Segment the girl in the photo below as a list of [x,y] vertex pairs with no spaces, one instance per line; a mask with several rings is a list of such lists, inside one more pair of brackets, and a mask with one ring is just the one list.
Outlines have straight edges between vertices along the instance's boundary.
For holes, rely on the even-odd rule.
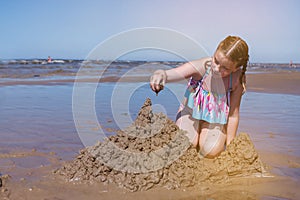
[[190,78],[183,103],[180,106],[177,116],[176,124],[182,129],[187,131],[187,135],[191,143],[200,151],[200,155],[210,158],[217,156],[224,150],[224,144],[228,145],[235,136],[238,128],[239,120],[239,111],[242,94],[246,91],[245,84],[246,81],[245,74],[249,57],[248,52],[248,46],[244,40],[236,36],[228,36],[219,44],[213,56],[204,58],[194,61],[189,62],[178,67],[166,71],[160,70],[155,71],[150,80],[150,86],[153,91],[157,93],[162,90],[166,82],[182,80],[186,78]]

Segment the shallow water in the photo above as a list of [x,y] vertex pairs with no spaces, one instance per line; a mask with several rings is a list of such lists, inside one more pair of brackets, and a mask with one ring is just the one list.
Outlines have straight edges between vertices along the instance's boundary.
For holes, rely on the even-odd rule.
[[[0,93],[2,94],[0,98],[0,125],[1,129],[0,134],[0,147],[1,151],[7,151],[14,148],[29,149],[35,148],[42,151],[55,151],[60,155],[69,159],[82,147],[82,144],[76,130],[74,123],[72,109],[72,98],[73,84],[66,84],[64,85],[29,85],[21,85],[0,87]],[[259,148],[266,149],[271,148],[277,151],[298,156],[300,152],[299,144],[300,140],[300,135],[298,125],[300,117],[300,96],[294,95],[247,92],[243,97],[241,108],[241,116],[239,132],[247,132],[254,140],[255,145]],[[112,83],[102,83],[98,85],[91,84],[87,87],[96,88],[95,99],[96,113],[99,125],[102,126],[97,129],[92,130],[97,134],[100,128],[108,135],[113,134],[110,129],[121,129],[128,126],[135,118],[146,97],[152,98],[154,112],[164,112],[169,118],[174,120],[184,86],[180,84],[172,84],[157,96],[150,89],[148,83],[123,83],[119,85]],[[87,120],[87,123],[93,124],[95,122]]]
[[252,136],[257,147],[265,150],[270,149],[280,152],[298,156],[300,155],[300,149],[299,147],[300,139],[299,123],[300,115],[300,95],[275,94],[259,93],[251,92],[247,92],[243,98],[241,106],[241,118],[239,131],[244,131],[248,133]]
[[71,102],[72,104],[72,85],[42,86],[38,85],[32,86],[25,86],[19,85],[17,86],[12,86],[0,87],[1,98],[0,101],[1,104],[0,123],[1,130],[0,135],[1,138],[0,143],[1,150],[28,149],[32,149],[34,148],[41,151],[54,151],[63,156],[69,153],[73,155],[72,151],[77,152],[77,149],[82,146],[78,138],[72,117]]

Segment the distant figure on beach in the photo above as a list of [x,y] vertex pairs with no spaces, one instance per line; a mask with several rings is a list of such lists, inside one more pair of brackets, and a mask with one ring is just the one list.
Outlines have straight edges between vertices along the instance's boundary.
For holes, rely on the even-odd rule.
[[49,55],[47,61],[49,63],[53,62],[52,61],[52,59]]
[[249,58],[248,51],[248,45],[244,40],[237,36],[228,36],[219,44],[212,57],[207,57],[186,63],[178,67],[168,70],[158,70],[154,72],[150,79],[150,86],[153,91],[157,93],[163,90],[165,83],[180,80],[189,79],[188,85],[184,97],[184,99],[179,108],[176,119],[176,124],[182,129],[187,131],[187,136],[192,144],[199,152],[201,156],[212,158],[219,155],[224,149],[224,144],[228,145],[236,135],[239,122],[239,114],[241,98],[246,89],[245,85],[246,81],[245,74]]
[[290,59],[289,67],[297,68],[296,67],[296,65],[292,63],[294,62],[291,60]]

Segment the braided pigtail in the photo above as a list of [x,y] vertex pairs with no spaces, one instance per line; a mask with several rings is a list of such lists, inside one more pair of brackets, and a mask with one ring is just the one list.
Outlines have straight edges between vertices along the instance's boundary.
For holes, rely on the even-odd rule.
[[246,91],[246,77],[245,73],[247,69],[247,63],[249,62],[245,62],[242,67],[242,73],[240,77],[240,83],[242,84],[243,88],[243,95]]

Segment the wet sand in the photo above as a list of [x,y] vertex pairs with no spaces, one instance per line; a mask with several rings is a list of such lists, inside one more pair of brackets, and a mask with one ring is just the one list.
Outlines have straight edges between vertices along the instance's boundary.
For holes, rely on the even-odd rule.
[[282,72],[261,73],[255,74],[248,74],[247,77],[247,82],[248,90],[251,91],[259,92],[272,93],[291,94],[300,95],[300,90],[299,86],[300,80],[300,73],[298,72],[291,72],[286,71]]
[[[125,189],[120,188],[113,184],[105,184],[96,182],[90,183],[67,182],[52,172],[65,165],[65,162],[70,161],[62,159],[55,151],[47,152],[37,149],[33,146],[31,151],[27,149],[23,150],[13,146],[8,149],[1,148],[0,161],[0,170],[2,182],[2,187],[0,187],[0,199],[108,199],[195,199],[300,199],[300,193],[298,189],[300,185],[300,156],[291,155],[287,152],[282,151],[278,152],[275,145],[267,148],[256,148],[256,142],[264,144],[264,140],[271,140],[281,136],[268,133],[268,135],[250,135],[250,137],[259,138],[261,141],[253,140],[254,145],[262,162],[264,163],[270,176],[260,177],[254,177],[250,176],[242,177],[232,177],[226,178],[226,181],[216,182],[208,182],[192,187],[179,188],[170,190],[164,187],[156,187],[146,191],[131,192]],[[277,73],[250,74],[247,76],[248,86],[248,91],[285,94],[300,95],[299,82],[300,84],[300,74],[296,72],[285,72]],[[65,81],[48,81],[40,84],[52,84],[71,82],[73,80]],[[31,82],[18,83],[14,82],[6,85],[30,84]],[[260,125],[260,129],[264,129],[264,125]],[[139,80],[146,80],[146,78],[142,78]],[[78,152],[82,148],[77,148]],[[35,85],[40,83],[34,82]],[[295,112],[300,113],[297,109]]]
[[[300,95],[300,89],[298,86],[300,82],[300,72],[286,71],[282,71],[278,72],[272,71],[274,72],[251,73],[247,74],[247,89],[250,91],[260,92],[273,93],[291,94]],[[0,86],[26,85],[51,85],[73,83],[75,78],[70,78],[50,80],[33,80],[33,79],[14,81],[8,81],[1,83],[0,81]],[[112,76],[108,76],[110,77],[105,77],[100,79],[96,78],[81,78],[76,81],[81,82],[92,82],[96,83],[107,82],[114,82],[118,81],[123,82],[149,82],[149,76],[141,77],[140,76],[122,77],[122,79]]]
[[[49,167],[41,167],[34,169],[14,169],[25,175],[35,176],[34,180],[26,179],[14,180],[3,178],[3,186],[1,189],[0,197],[10,199],[72,199],[76,200],[83,199],[155,199],[243,199],[299,199],[299,180],[294,180],[282,174],[278,175],[275,170],[272,174],[274,177],[237,177],[226,180],[226,183],[211,183],[207,182],[196,187],[190,187],[170,190],[163,187],[156,187],[146,191],[130,192],[126,189],[122,189],[113,184],[105,184],[96,182],[90,183],[81,183],[67,182],[53,175],[53,166]],[[271,159],[268,159],[269,155],[265,156],[261,156],[263,161],[275,166],[286,166],[290,159],[295,161],[295,158],[273,154]],[[55,167],[59,167],[62,163],[56,163]],[[297,158],[298,166],[300,162],[299,158]],[[270,166],[270,170],[272,173],[272,167]],[[299,169],[299,165],[298,167],[293,169]]]

